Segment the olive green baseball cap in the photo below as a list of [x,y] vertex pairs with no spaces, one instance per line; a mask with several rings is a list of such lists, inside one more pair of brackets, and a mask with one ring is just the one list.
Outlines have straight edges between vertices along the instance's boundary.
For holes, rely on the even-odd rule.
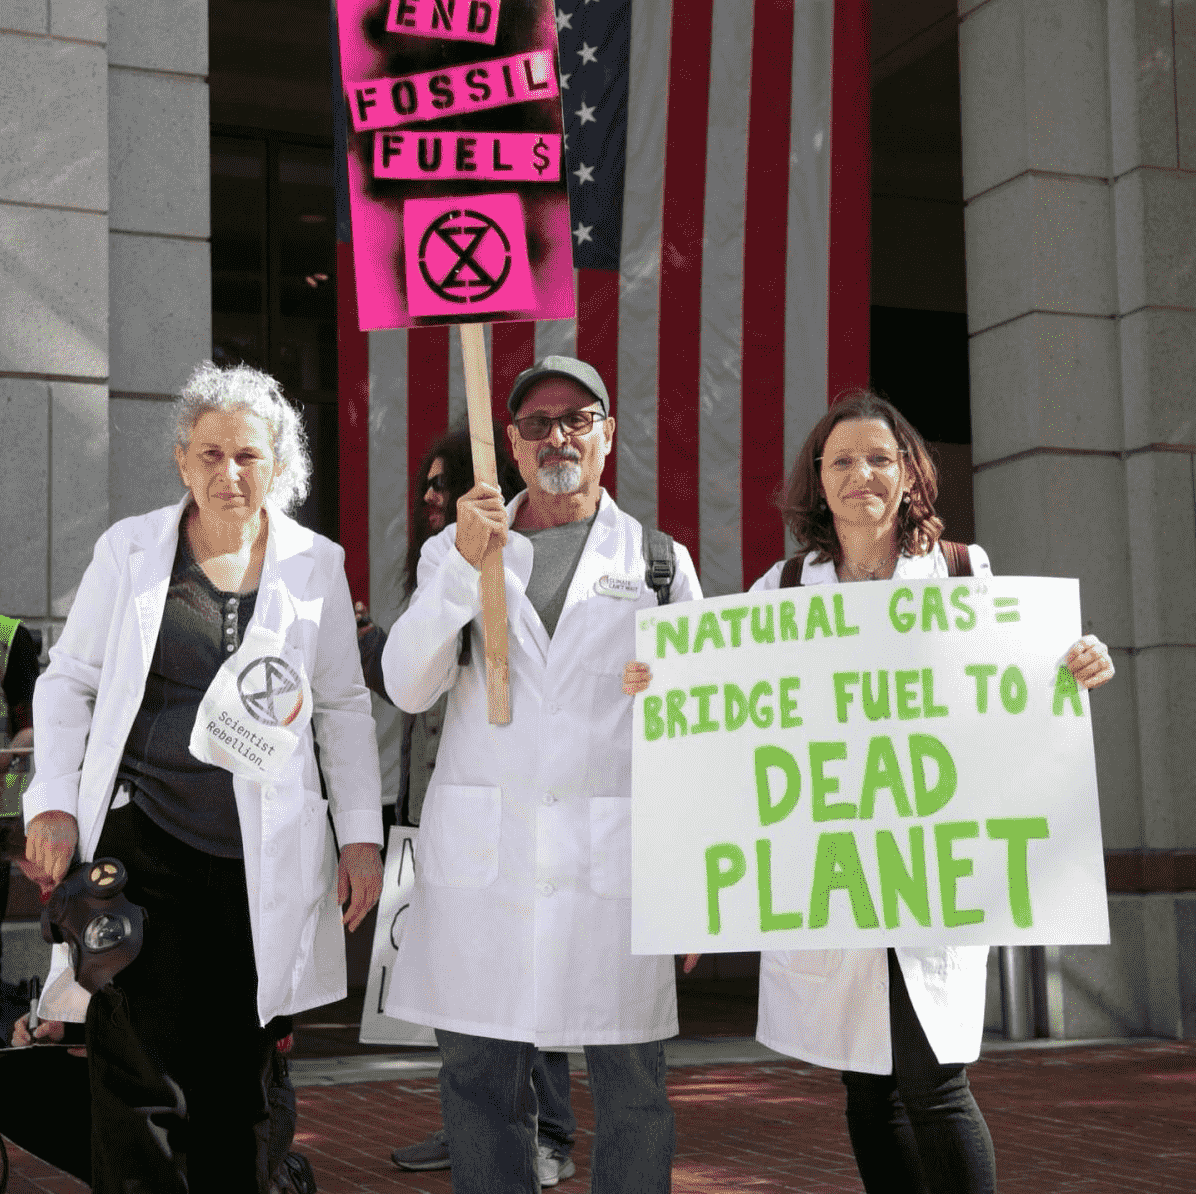
[[553,355],[544,358],[517,376],[508,399],[508,407],[512,415],[515,415],[528,389],[539,380],[552,377],[560,377],[575,381],[592,394],[593,398],[601,404],[604,415],[609,415],[609,397],[601,377],[593,366],[574,357]]

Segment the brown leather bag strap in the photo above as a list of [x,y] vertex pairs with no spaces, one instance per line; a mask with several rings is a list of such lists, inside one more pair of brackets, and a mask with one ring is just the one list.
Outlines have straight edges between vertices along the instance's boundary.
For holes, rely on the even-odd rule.
[[796,587],[801,585],[801,573],[806,553],[799,553],[785,562],[780,577],[780,588]]
[[940,540],[939,544],[944,553],[948,567],[948,575],[952,577],[969,577],[973,575],[969,552],[966,544]]

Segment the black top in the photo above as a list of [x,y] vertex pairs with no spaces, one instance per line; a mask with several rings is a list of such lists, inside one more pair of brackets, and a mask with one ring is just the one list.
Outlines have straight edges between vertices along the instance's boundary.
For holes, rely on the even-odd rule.
[[257,593],[237,594],[218,591],[194,560],[181,530],[162,620],[140,708],[128,737],[117,778],[134,786],[133,801],[162,829],[194,848],[219,857],[244,857],[230,771],[197,760],[189,751],[190,738],[200,702],[223,662],[238,648],[255,608]]
[[32,725],[32,711],[31,704],[34,687],[39,671],[37,652],[31,634],[23,625],[19,625],[10,644],[2,686],[9,713],[9,731],[12,735]]

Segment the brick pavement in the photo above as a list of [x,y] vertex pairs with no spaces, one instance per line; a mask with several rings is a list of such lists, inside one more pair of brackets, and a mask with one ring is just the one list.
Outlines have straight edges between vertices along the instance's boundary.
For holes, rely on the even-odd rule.
[[[988,1054],[968,1071],[995,1140],[1002,1194],[1123,1194],[1127,1191],[1196,1190],[1196,1042],[1162,1042],[1146,1044],[1025,1049]],[[673,1183],[674,1194],[702,1194],[740,1190],[840,1194],[861,1192],[844,1126],[842,1089],[836,1073],[795,1062],[673,1069],[668,1082],[677,1117],[678,1144]],[[421,1138],[440,1123],[435,1079],[304,1089],[299,1092],[303,1146],[313,1161],[321,1189],[331,1194],[356,1194],[360,1191],[449,1194],[448,1174],[402,1175],[388,1161],[389,1147]],[[580,1128],[575,1151],[579,1174],[561,1185],[563,1193],[585,1191],[593,1120],[584,1074],[573,1074],[573,1095]]]
[[[1196,1042],[1162,1042],[1006,1050],[989,1053],[970,1069],[973,1085],[995,1139],[1002,1194],[1112,1194],[1196,1190]],[[841,1086],[835,1074],[793,1061],[738,1065],[698,1065],[670,1070],[669,1084],[679,1127],[673,1187],[676,1194],[704,1194],[736,1190],[860,1194],[843,1122]],[[300,1088],[299,1145],[310,1157],[324,1194],[450,1194],[448,1174],[400,1174],[388,1160],[390,1147],[422,1138],[440,1123],[435,1078]],[[575,1157],[579,1173],[560,1187],[562,1194],[584,1194],[593,1120],[584,1074],[573,1074],[573,1093],[579,1128]],[[14,1149],[12,1194],[80,1190],[78,1183],[49,1176],[45,1166]]]

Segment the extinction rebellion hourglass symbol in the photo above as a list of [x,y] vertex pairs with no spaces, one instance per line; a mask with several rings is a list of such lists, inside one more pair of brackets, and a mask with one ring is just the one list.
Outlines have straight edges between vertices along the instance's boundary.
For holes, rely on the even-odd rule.
[[512,263],[511,244],[506,234],[497,222],[481,212],[468,210],[448,210],[432,222],[423,234],[419,249],[419,270],[430,289],[445,301],[461,304],[471,304],[489,299],[502,287],[510,272]]

